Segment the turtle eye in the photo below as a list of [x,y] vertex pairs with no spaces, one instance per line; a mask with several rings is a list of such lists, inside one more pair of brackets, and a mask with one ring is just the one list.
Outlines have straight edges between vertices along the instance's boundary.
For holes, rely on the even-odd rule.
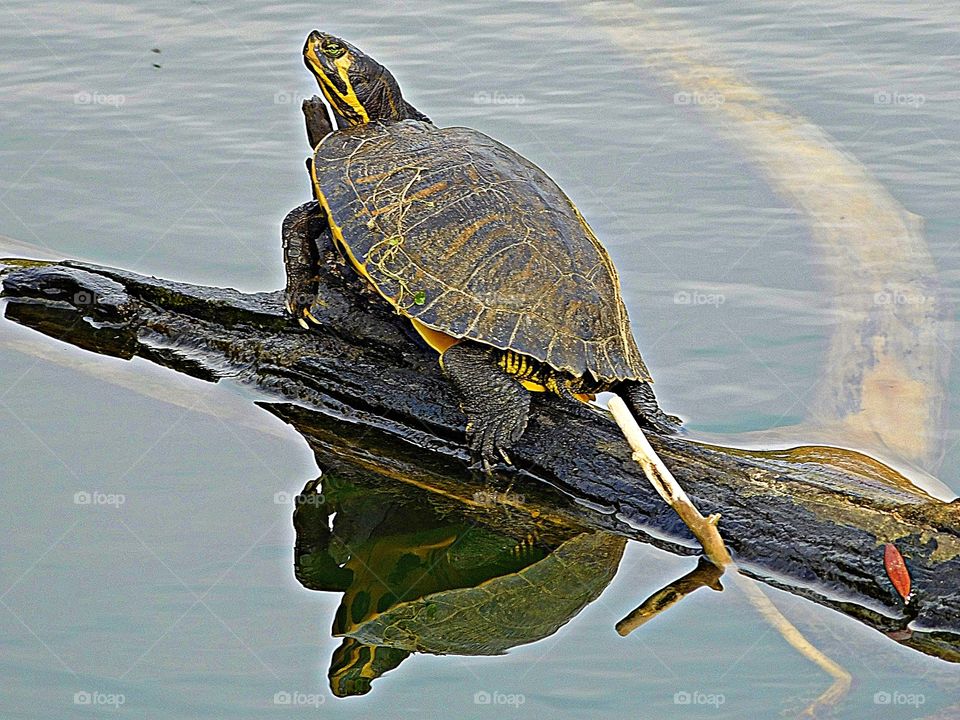
[[321,52],[328,57],[333,58],[338,58],[345,54],[346,48],[340,43],[332,41],[321,44]]

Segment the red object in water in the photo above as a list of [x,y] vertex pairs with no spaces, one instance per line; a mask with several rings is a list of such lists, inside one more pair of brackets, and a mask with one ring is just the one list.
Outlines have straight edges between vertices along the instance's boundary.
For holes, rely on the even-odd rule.
[[903,557],[897,548],[892,544],[886,544],[884,550],[884,563],[887,574],[895,588],[906,603],[909,598],[911,587],[911,580]]

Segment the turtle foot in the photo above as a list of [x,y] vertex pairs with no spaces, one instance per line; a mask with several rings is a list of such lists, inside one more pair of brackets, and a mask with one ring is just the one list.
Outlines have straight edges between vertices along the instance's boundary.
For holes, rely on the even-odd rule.
[[655,397],[650,382],[625,382],[614,391],[622,395],[624,399],[638,423],[641,427],[662,435],[676,434],[682,430],[682,421],[679,417],[667,414],[662,411]]
[[494,464],[503,461],[512,466],[508,450],[519,440],[527,426],[530,403],[530,393],[499,367],[494,350],[469,342],[462,342],[445,351],[441,359],[443,371],[460,393],[462,409],[467,418],[466,435],[471,452],[481,460],[484,470],[490,472]]
[[318,203],[314,201],[304,204],[290,212],[284,220],[282,230],[284,258],[287,279],[284,300],[286,310],[305,329],[310,328],[310,323],[321,324],[311,313],[311,309],[317,301],[318,284],[317,275],[318,250],[317,239],[327,225]]

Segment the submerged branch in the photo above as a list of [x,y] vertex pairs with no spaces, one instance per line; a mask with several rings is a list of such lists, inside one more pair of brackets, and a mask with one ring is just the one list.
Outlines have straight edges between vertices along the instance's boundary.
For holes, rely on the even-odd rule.
[[583,11],[594,20],[595,27],[622,50],[642,60],[646,74],[676,92],[717,99],[702,116],[742,149],[744,157],[764,173],[772,189],[806,217],[814,250],[820,254],[836,314],[824,369],[804,426],[780,429],[780,434],[835,443],[839,439],[882,451],[896,460],[936,467],[942,457],[937,422],[943,415],[946,380],[952,349],[948,338],[947,309],[920,218],[906,210],[861,163],[819,127],[769,95],[729,65],[681,19],[666,20],[626,0],[584,3]]

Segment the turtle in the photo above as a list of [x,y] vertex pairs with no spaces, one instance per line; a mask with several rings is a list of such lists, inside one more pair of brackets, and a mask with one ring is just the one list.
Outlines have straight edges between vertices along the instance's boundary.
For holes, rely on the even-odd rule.
[[[512,465],[508,452],[527,428],[532,392],[551,392],[565,399],[589,403],[602,391],[620,394],[641,425],[663,434],[677,431],[680,420],[661,411],[651,390],[652,379],[634,339],[613,261],[573,202],[543,170],[513,150],[479,131],[461,127],[439,127],[404,98],[397,81],[387,68],[342,38],[314,30],[306,39],[302,54],[330,109],[336,128],[318,141],[308,165],[318,215],[341,256],[377,294],[410,322],[424,341],[438,353],[442,371],[459,393],[469,446],[487,468],[501,459]],[[318,251],[306,247],[306,237],[285,229],[286,262],[288,311],[306,326],[311,319],[310,282]],[[303,227],[303,218],[293,213],[284,228]]]

